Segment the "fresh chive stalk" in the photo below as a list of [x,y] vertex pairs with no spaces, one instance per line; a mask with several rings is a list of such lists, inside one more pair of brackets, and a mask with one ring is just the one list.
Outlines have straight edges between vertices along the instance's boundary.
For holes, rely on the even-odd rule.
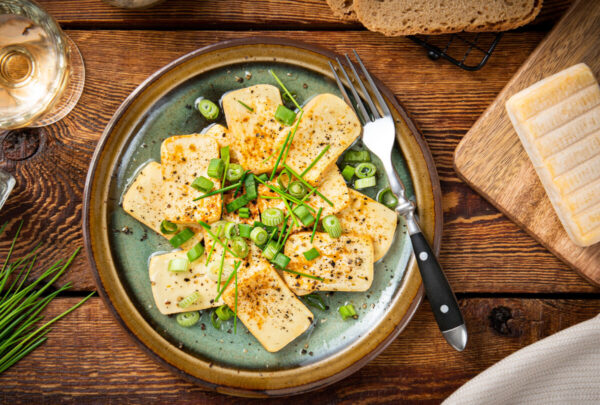
[[304,169],[300,175],[302,177],[312,169],[330,148],[330,144],[327,144],[323,149],[311,163]]

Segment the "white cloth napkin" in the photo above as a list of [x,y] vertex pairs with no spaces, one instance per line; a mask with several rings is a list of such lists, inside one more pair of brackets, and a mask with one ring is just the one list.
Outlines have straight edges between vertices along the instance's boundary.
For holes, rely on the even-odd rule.
[[522,349],[516,352],[492,366],[462,386],[445,401],[442,405],[495,404],[507,405],[518,404],[600,404],[600,315],[589,320],[566,329]]

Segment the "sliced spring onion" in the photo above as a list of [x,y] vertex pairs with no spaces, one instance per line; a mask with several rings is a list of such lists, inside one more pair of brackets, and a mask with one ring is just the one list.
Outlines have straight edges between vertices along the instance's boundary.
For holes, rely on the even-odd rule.
[[360,178],[354,181],[354,188],[358,190],[375,186],[376,184],[376,178],[377,177],[373,176],[372,177]]
[[355,169],[355,173],[356,177],[360,178],[364,178],[374,176],[377,170],[375,165],[371,163],[367,162],[363,163],[361,163],[357,165]]
[[193,262],[202,256],[205,250],[205,249],[204,245],[200,242],[199,242],[187,252],[188,261]]
[[221,158],[214,158],[210,160],[209,165],[207,171],[208,176],[217,179],[221,179],[222,176],[225,168],[225,164]]
[[176,316],[176,320],[179,325],[183,327],[189,327],[193,326],[199,321],[200,317],[200,316],[199,312],[195,311],[191,312],[189,312],[181,313]]
[[230,213],[240,209],[249,203],[251,200],[248,196],[248,194],[244,194],[226,205],[226,209],[228,213]]
[[358,151],[356,150],[350,150],[345,153],[343,158],[344,162],[349,163],[355,163],[370,162],[371,160],[369,151],[365,150]]
[[302,177],[311,170],[330,148],[330,144],[327,144],[323,149],[311,163],[304,169],[300,175]]
[[216,237],[221,238],[225,235],[225,227],[227,223],[227,221],[221,220],[214,223],[210,226],[210,229]]
[[342,171],[341,173],[344,179],[348,182],[350,182],[352,179],[355,173],[355,168],[349,165],[346,165]]
[[277,253],[272,261],[273,264],[279,268],[284,269],[285,269],[291,260],[289,257],[281,253]]
[[186,228],[182,230],[182,231],[178,233],[169,240],[170,244],[175,248],[177,248],[181,246],[181,245],[189,240],[194,236],[194,232],[190,229]]
[[218,118],[219,113],[219,109],[217,105],[208,99],[199,98],[195,100],[195,105],[198,111],[208,120],[214,120]]
[[214,183],[209,179],[203,176],[200,176],[195,179],[190,186],[195,189],[202,192],[207,193],[212,190],[213,186],[214,188]]
[[266,243],[268,238],[268,234],[267,231],[260,227],[256,227],[251,231],[250,235],[250,239],[255,243],[258,245],[262,245]]
[[309,305],[324,311],[328,309],[328,307],[324,302],[322,298],[319,294],[315,293],[313,293],[303,297],[303,298],[307,303]]
[[318,212],[317,215],[311,235],[310,242],[312,245],[319,221],[320,220],[323,208],[321,207],[320,207]]
[[245,224],[238,224],[239,234],[240,237],[245,238],[251,238],[251,232],[253,228],[251,225]]
[[210,320],[212,325],[215,329],[220,330],[222,323],[222,322],[216,314],[216,310],[212,310],[210,314]]
[[302,198],[307,194],[307,190],[303,184],[299,181],[294,181],[289,184],[288,190],[289,194],[296,198]]
[[175,258],[170,260],[168,267],[168,271],[173,272],[184,272],[188,270],[190,265],[190,263],[188,259],[184,258]]
[[229,222],[225,225],[224,230],[224,237],[231,240],[232,239],[239,234],[238,226],[237,224],[232,222]]
[[221,148],[220,149],[220,156],[223,161],[226,162],[230,160],[230,151],[229,146],[225,146]]
[[249,200],[253,200],[257,198],[258,197],[257,186],[255,181],[255,177],[252,175],[250,175],[245,177],[244,184],[245,190]]
[[294,99],[297,97],[296,93],[292,92],[289,96],[288,93],[283,92],[285,93],[282,96],[283,101],[287,103],[293,103],[292,98]]
[[328,233],[331,238],[337,238],[341,236],[342,232],[342,228],[340,223],[337,217],[333,215],[328,215],[322,219],[322,223],[324,230]]
[[281,210],[277,208],[271,207],[262,212],[261,219],[264,224],[268,226],[276,226],[280,224],[284,219],[284,215]]
[[245,207],[241,207],[243,208],[238,209],[238,214],[240,218],[250,218],[250,212],[249,208]]
[[273,260],[277,254],[279,249],[276,242],[272,240],[272,241],[268,242],[264,250],[263,251],[263,256],[270,260]]
[[248,255],[249,249],[247,242],[241,237],[239,236],[235,236],[231,241],[231,249],[234,255],[239,258],[244,258]]
[[189,307],[195,303],[197,302],[200,297],[200,295],[196,290],[195,292],[181,300],[177,305],[181,308],[185,309],[185,308]]
[[352,304],[348,304],[339,308],[339,312],[342,317],[343,321],[351,317],[352,318],[356,319],[359,317],[358,316],[354,307]]
[[241,100],[237,100],[239,104],[246,108],[248,111],[253,112],[254,110],[254,109],[242,101]]
[[296,113],[283,105],[279,105],[275,113],[275,119],[279,122],[287,126],[292,126],[296,118]]
[[215,310],[215,312],[218,318],[223,321],[226,321],[230,319],[235,315],[233,311],[226,305],[222,305]]
[[398,204],[398,199],[393,193],[390,188],[386,188],[382,190],[378,194],[377,198],[378,202],[379,202],[383,204],[387,207],[391,209],[395,209],[396,208]]
[[283,191],[277,187],[275,187],[265,182],[264,182],[258,178],[256,178],[260,183],[264,185],[272,191],[278,194],[285,199],[287,199],[294,203],[304,206],[308,209],[313,212],[317,212],[313,208],[308,205],[304,203],[304,201],[298,199]]
[[221,194],[225,192],[235,188],[240,187],[242,183],[238,182],[214,191],[212,191],[194,199],[193,201],[195,201],[209,197],[217,194]]
[[314,187],[312,186],[306,181],[297,173],[292,169],[284,162],[283,165],[290,173],[300,181],[310,190],[314,190],[316,194],[320,197],[331,206],[333,207],[333,203],[326,197]]
[[237,181],[241,179],[244,173],[244,168],[239,164],[233,163],[229,165],[229,166],[226,177],[228,181],[232,182]]
[[303,254],[306,259],[306,260],[311,261],[319,257],[320,255],[319,251],[315,248],[314,247],[309,250],[304,252]]
[[288,171],[284,169],[280,173],[277,178],[277,182],[283,191],[287,191],[290,184],[291,178],[291,177]]
[[264,173],[260,175],[259,174],[258,179],[259,179],[264,182],[268,181],[268,177],[269,178],[267,174],[265,173]]
[[302,205],[297,205],[293,210],[294,215],[296,215],[300,220],[304,226],[309,226],[314,223],[315,218],[314,218],[306,207]]
[[176,232],[178,228],[177,224],[175,224],[165,219],[161,222],[160,226],[160,230],[162,234],[172,234]]

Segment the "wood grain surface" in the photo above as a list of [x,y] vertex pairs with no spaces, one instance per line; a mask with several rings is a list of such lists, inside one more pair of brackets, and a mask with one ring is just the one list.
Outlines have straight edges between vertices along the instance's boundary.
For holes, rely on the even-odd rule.
[[[438,403],[479,372],[515,351],[540,339],[579,322],[589,319],[600,311],[600,299],[578,300],[487,298],[461,299],[460,303],[470,334],[470,342],[465,352],[459,353],[450,348],[443,339],[426,302],[422,306],[403,334],[372,362],[353,375],[339,383],[319,391],[287,399],[263,400],[250,400],[228,397],[206,391],[180,379],[156,364],[137,347],[119,327],[97,297],[57,324],[47,343],[0,377],[0,404],[22,403],[51,404],[57,403],[140,404],[161,403],[194,404],[258,403],[289,404],[291,399],[294,404],[346,404],[397,403],[403,401]],[[50,305],[48,316],[58,313],[76,302],[76,298],[60,299]]]
[[[444,234],[440,259],[456,292],[586,292],[599,291],[569,269],[459,180],[453,169],[453,151],[463,135],[467,131],[544,36],[544,32],[506,33],[485,69],[474,73],[463,71],[448,63],[430,61],[417,45],[403,38],[390,39],[367,31],[321,32],[259,32],[249,33],[218,31],[207,32],[197,31],[69,31],[69,35],[78,43],[87,67],[86,85],[80,102],[70,115],[62,121],[40,130],[29,130],[29,136],[0,136],[0,166],[16,176],[18,185],[0,214],[0,221],[10,220],[13,232],[20,217],[26,220],[22,241],[24,246],[42,242],[40,261],[47,264],[68,255],[78,246],[82,246],[81,218],[82,192],[88,165],[95,146],[106,124],[119,105],[133,89],[153,72],[173,59],[197,48],[217,41],[244,36],[263,35],[292,38],[324,46],[342,54],[356,48],[372,72],[385,82],[412,116],[427,140],[439,172],[444,200]],[[72,281],[79,290],[93,289],[93,284],[84,255],[80,255],[62,282]],[[8,239],[0,240],[0,254],[8,248]],[[16,156],[28,155],[34,151],[29,158],[18,160]]]
[[600,244],[583,248],[577,246],[571,241],[559,220],[527,155],[505,111],[505,103],[510,96],[542,79],[580,62],[585,62],[600,78],[600,2],[578,1],[519,70],[491,105],[462,140],[455,154],[455,164],[457,171],[467,182],[507,216],[519,224],[536,239],[592,282],[600,286]]

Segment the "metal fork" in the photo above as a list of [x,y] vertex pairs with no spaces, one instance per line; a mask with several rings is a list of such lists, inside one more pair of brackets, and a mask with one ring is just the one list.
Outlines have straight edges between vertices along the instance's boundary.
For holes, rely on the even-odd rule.
[[389,181],[391,190],[398,200],[395,211],[405,218],[408,231],[427,295],[440,330],[449,344],[458,351],[462,351],[466,347],[468,336],[461,312],[455,297],[439,263],[427,241],[422,233],[415,216],[415,203],[407,198],[404,185],[392,166],[391,155],[396,133],[394,121],[389,108],[357,53],[353,51],[372,93],[376,98],[379,110],[376,106],[348,55],[344,55],[368,106],[366,107],[340,61],[336,58],[339,68],[347,82],[357,105],[353,104],[333,64],[329,62],[332,71],[338,86],[346,101],[355,111],[365,124],[363,128],[362,140],[366,147],[382,161]]

